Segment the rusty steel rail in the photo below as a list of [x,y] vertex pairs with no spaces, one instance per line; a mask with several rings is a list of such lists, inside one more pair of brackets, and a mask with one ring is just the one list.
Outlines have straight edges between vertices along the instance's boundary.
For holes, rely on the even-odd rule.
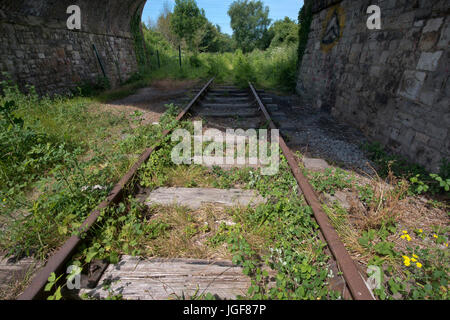
[[[69,238],[62,246],[59,250],[54,253],[48,260],[45,266],[36,274],[31,283],[16,300],[27,300],[40,299],[45,297],[44,289],[49,277],[53,273],[59,273],[83,240],[81,237],[74,235]],[[106,199],[100,203],[96,209],[90,213],[79,229],[80,233],[87,232],[94,224],[100,215],[102,210],[113,204],[116,204],[122,200],[124,195],[124,189],[136,175],[138,170],[149,158],[153,151],[158,149],[166,136],[171,132],[172,129],[163,130],[162,137],[151,148],[147,148],[141,155],[137,161],[116,185]],[[181,120],[189,110],[208,89],[215,78],[211,78],[198,93],[182,111],[177,116],[176,121]]]
[[[339,267],[343,274],[344,278],[354,300],[375,300],[375,299],[366,285],[354,262],[348,253],[346,249],[322,208],[318,198],[309,182],[300,170],[297,162],[292,152],[280,134],[279,143],[283,153],[286,158],[292,172],[307,202],[313,210],[314,216],[327,243]],[[258,95],[253,85],[249,82],[250,88],[260,108],[270,125],[271,129],[277,129],[264,105]]]

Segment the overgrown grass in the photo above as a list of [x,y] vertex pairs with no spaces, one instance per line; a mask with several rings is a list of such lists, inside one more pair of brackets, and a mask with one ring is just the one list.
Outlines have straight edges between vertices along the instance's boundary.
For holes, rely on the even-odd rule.
[[[140,171],[139,180],[142,186],[149,188],[163,186],[206,187],[229,188],[237,185],[258,190],[268,201],[257,207],[231,209],[226,213],[233,224],[214,225],[212,221],[217,217],[223,217],[222,213],[206,210],[204,215],[195,217],[185,208],[147,208],[131,197],[117,206],[104,211],[98,225],[89,233],[91,241],[82,247],[74,263],[84,267],[96,258],[106,258],[116,263],[120,254],[206,257],[223,247],[228,250],[221,255],[232,257],[234,262],[243,266],[245,274],[251,277],[252,284],[246,298],[267,299],[309,299],[336,298],[337,294],[328,290],[327,256],[323,252],[323,244],[317,238],[317,225],[313,220],[311,210],[297,193],[297,186],[283,157],[279,173],[273,177],[264,176],[254,169],[237,169],[226,172],[216,167],[212,169],[196,166],[174,165],[170,160],[170,151],[173,145],[169,143],[153,155]],[[2,112],[0,116],[2,149],[8,152],[1,158],[0,217],[1,221],[0,249],[11,255],[34,255],[43,259],[76,231],[89,212],[108,194],[114,184],[128,169],[142,150],[152,144],[160,137],[162,130],[172,126],[177,107],[171,105],[158,126],[131,126],[128,116],[96,112],[96,98],[83,97],[63,98],[39,98],[32,92],[27,95],[21,94],[16,87],[7,86],[1,99]],[[407,230],[402,234],[395,223],[397,203],[404,197],[409,184],[396,183],[393,190],[378,189],[374,186],[355,186],[359,198],[365,208],[360,225],[356,227],[348,212],[338,206],[324,207],[336,228],[348,246],[354,249],[373,264],[388,268],[386,274],[390,277],[377,293],[380,298],[392,298],[399,292],[402,298],[448,299],[448,252],[441,246],[448,245],[448,229],[438,227],[428,230]],[[354,186],[354,177],[346,175],[341,169],[309,175],[317,191],[331,193]],[[210,67],[220,65],[232,69],[235,56],[231,54],[197,56],[191,63],[209,71],[208,76],[220,74],[222,68]],[[425,244],[395,248],[391,237],[403,236],[409,232]],[[242,55],[237,67],[255,73],[247,56]],[[207,235],[204,249],[194,247],[198,237]],[[275,272],[275,284],[269,284],[268,266]],[[181,126],[193,130],[190,122],[181,122]],[[199,66],[195,59],[206,59],[205,65]],[[403,286],[403,280],[412,283],[412,287]],[[410,263],[415,256],[420,265]]]
[[291,93],[295,91],[297,68],[297,57],[296,46],[271,48],[265,51],[256,50],[250,53],[244,54],[239,50],[233,53],[201,53],[195,54],[187,52],[183,52],[181,69],[179,63],[178,52],[169,50],[160,52],[160,67],[154,62],[150,65],[143,67],[119,88],[108,90],[97,96],[98,101],[103,102],[124,97],[134,93],[137,89],[150,85],[153,80],[162,79],[201,79],[205,80],[211,77],[216,77],[216,83],[232,83],[245,88],[250,80],[261,88],[269,88]]
[[329,201],[322,206],[340,237],[353,257],[367,266],[378,266],[381,271],[380,286],[373,291],[379,299],[448,299],[449,270],[448,265],[448,246],[449,232],[447,216],[443,212],[449,207],[443,202],[439,207],[443,209],[437,224],[435,224],[437,213],[430,208],[424,207],[410,191],[410,184],[407,180],[398,178],[389,170],[385,181],[378,176],[367,180],[361,180],[342,170],[328,170],[322,173],[312,172],[305,170],[316,191],[334,194],[340,191],[345,195],[348,208],[344,208],[340,200]]
[[400,156],[389,153],[385,149],[380,143],[373,143],[371,144],[365,144],[363,147],[367,152],[370,158],[377,166],[377,170],[379,175],[384,178],[388,176],[390,173],[399,178],[408,180],[410,184],[410,193],[419,194],[426,193],[435,195],[436,194],[441,194],[449,201],[450,193],[450,162],[446,159],[442,159],[439,172],[438,174],[430,174],[423,166],[409,162]]
[[[106,196],[113,186],[133,164],[144,148],[151,146],[160,136],[165,124],[163,117],[161,126],[148,125],[134,126],[131,122],[138,121],[131,115],[97,112],[98,105],[94,98],[82,97],[39,97],[32,91],[27,95],[20,93],[16,86],[4,86],[4,94],[0,99],[2,110],[0,117],[2,150],[7,151],[0,158],[1,181],[0,186],[0,225],[2,229],[0,236],[0,250],[4,253],[17,256],[31,255],[43,259],[77,229],[92,209]],[[172,114],[175,107],[171,106]]]

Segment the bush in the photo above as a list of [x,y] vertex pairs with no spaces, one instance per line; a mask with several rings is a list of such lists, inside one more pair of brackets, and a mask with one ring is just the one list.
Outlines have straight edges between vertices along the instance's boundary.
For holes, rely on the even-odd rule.
[[236,53],[236,62],[234,68],[234,80],[237,86],[245,87],[247,86],[249,81],[254,82],[255,82],[256,79],[255,72],[247,57],[248,56],[243,55],[241,51],[238,50]]
[[144,79],[145,78],[145,74],[143,69],[141,68],[142,69],[132,74],[123,84],[128,84],[140,81]]
[[202,64],[201,60],[199,59],[198,55],[195,54],[195,55],[190,56],[189,58],[189,62],[192,67],[194,67],[199,68]]
[[297,78],[297,58],[295,54],[295,47],[290,47],[288,48],[278,48],[278,50],[283,49],[281,50],[285,52],[280,52],[277,54],[277,58],[274,63],[274,68],[275,82],[278,86],[283,87],[291,91],[295,90]]
[[206,57],[208,68],[207,73],[208,77],[215,77],[217,81],[222,81],[228,75],[229,71],[225,61],[225,57],[224,55],[216,54],[208,54]]
[[431,174],[421,165],[410,163],[403,158],[399,156],[388,153],[380,143],[364,144],[363,149],[367,152],[369,157],[377,166],[378,172],[381,177],[387,177],[391,171],[395,176],[406,179],[410,182],[410,194],[417,194],[427,193],[435,194],[440,193],[444,194],[449,192],[450,186],[450,175],[449,162],[444,158],[441,163],[439,175],[435,174]]
[[2,152],[0,159],[1,182],[3,191],[8,188],[14,192],[23,187],[31,180],[53,165],[61,161],[67,156],[66,145],[60,142],[44,133],[40,133],[25,125],[23,119],[15,115],[14,113],[18,107],[14,100],[9,100],[0,106],[0,148]]
[[93,81],[85,81],[81,83],[73,93],[82,96],[87,97],[92,96],[106,90],[110,89],[111,87],[109,79],[105,77],[98,76],[96,80],[97,81],[91,82]]

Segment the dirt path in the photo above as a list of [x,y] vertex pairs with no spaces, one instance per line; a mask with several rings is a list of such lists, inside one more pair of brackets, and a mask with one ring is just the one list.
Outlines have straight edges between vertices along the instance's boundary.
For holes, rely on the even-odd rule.
[[136,93],[122,99],[110,102],[101,106],[103,112],[111,112],[120,113],[124,111],[128,114],[132,114],[136,111],[142,112],[142,121],[141,125],[149,124],[154,122],[158,122],[160,117],[166,110],[165,104],[173,103],[181,107],[188,102],[192,88],[198,85],[199,81],[193,80],[158,80],[153,82],[151,86],[139,89]]

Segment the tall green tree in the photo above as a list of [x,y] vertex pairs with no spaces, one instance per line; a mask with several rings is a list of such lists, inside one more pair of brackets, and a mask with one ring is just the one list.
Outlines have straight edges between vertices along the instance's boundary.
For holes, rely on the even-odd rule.
[[174,35],[170,27],[170,25],[172,14],[172,10],[170,5],[168,1],[163,2],[163,8],[157,20],[156,25],[156,30],[164,36],[164,37],[170,44],[175,45],[177,41],[176,35]]
[[231,26],[233,30],[233,37],[240,48],[245,52],[249,52],[256,48],[265,49],[271,41],[268,41],[268,28],[272,20],[268,18],[269,14],[269,8],[263,5],[263,1],[247,0],[237,0],[232,3],[229,8],[228,13],[231,19]]
[[298,43],[298,35],[299,31],[297,23],[289,18],[290,17],[285,17],[284,20],[278,20],[273,23],[268,31],[273,35],[272,41],[271,39],[270,47],[279,47],[277,46],[296,44]]
[[200,48],[199,46],[200,51],[211,52],[219,52],[220,50],[220,45],[219,40],[220,36],[219,32],[215,26],[210,22],[208,21],[203,28],[204,28],[203,34],[200,44]]
[[232,51],[232,40],[230,36],[220,32],[220,26],[211,24],[208,20],[203,29],[202,38],[200,43],[199,50],[203,52],[225,52]]
[[204,28],[207,22],[204,11],[203,9],[199,9],[195,0],[175,0],[175,6],[170,21],[170,27],[173,33],[177,36],[180,41],[185,40],[190,50],[197,50],[203,37],[205,31]]

